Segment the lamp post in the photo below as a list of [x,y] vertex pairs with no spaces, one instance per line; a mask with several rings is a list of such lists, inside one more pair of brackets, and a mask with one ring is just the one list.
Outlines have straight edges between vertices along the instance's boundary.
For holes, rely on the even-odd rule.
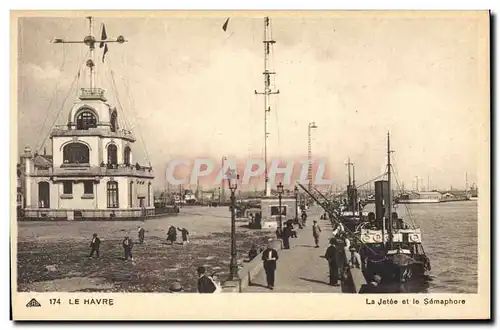
[[281,182],[277,185],[277,189],[279,200],[279,227],[281,233],[282,231],[282,195],[284,191],[284,188]]
[[235,226],[235,219],[236,203],[236,199],[235,192],[237,188],[237,181],[240,177],[235,172],[235,170],[231,170],[230,177],[228,181],[229,188],[231,192],[231,254],[230,265],[229,280],[235,280],[239,279],[238,274],[238,267],[236,257],[236,249]]
[[316,122],[310,122],[308,125],[308,190],[311,191],[312,189],[312,150],[311,133],[312,129],[316,129],[317,127],[315,123]]
[[294,189],[295,205],[295,223],[298,223],[298,193],[299,191],[297,186],[296,185]]

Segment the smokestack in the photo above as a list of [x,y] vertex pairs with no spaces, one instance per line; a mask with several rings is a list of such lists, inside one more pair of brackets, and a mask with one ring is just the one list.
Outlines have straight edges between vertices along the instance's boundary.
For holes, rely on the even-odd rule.
[[387,218],[386,212],[388,212],[388,208],[385,207],[389,204],[389,192],[388,181],[381,180],[375,182],[375,209],[376,219],[381,219],[385,216]]

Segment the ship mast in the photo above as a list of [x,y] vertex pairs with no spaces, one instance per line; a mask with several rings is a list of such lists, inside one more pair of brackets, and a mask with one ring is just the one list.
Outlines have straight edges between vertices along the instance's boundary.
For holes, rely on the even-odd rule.
[[393,239],[392,234],[392,194],[391,173],[391,164],[390,155],[392,151],[391,152],[390,145],[390,134],[388,131],[387,136],[387,148],[388,178],[388,216],[387,214],[388,220],[389,248],[392,248]]
[[353,174],[352,179],[353,177],[352,184],[352,195],[353,211],[353,215],[354,217],[356,210],[357,212],[357,194],[355,180],[355,166],[353,162],[352,167]]
[[264,92],[260,93],[255,90],[255,94],[264,95],[264,147],[265,169],[265,195],[270,197],[271,193],[271,188],[269,184],[268,172],[267,149],[267,141],[269,134],[267,125],[268,113],[271,111],[270,106],[270,96],[274,94],[279,94],[279,90],[273,92],[271,89],[270,75],[276,74],[273,72],[269,71],[269,65],[272,47],[272,45],[276,43],[276,41],[272,40],[272,34],[270,26],[270,21],[269,17],[264,17],[264,37],[263,41],[264,47]]
[[352,206],[353,208],[352,210],[354,213],[355,209],[352,200],[353,190],[352,192],[351,171],[351,164],[352,166],[355,164],[351,163],[350,158],[348,158],[348,163],[344,164],[348,167],[348,177],[347,196],[347,209],[345,210],[349,210]]

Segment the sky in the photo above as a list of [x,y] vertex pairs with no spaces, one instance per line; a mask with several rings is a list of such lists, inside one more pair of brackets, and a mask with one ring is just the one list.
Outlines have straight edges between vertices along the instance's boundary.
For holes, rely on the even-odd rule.
[[[313,120],[319,126],[312,133],[312,151],[314,159],[323,159],[327,165],[327,176],[339,187],[347,182],[347,158],[356,164],[356,181],[365,182],[383,173],[386,162],[386,134],[390,130],[394,167],[406,188],[415,187],[416,176],[420,178],[420,188],[430,183],[431,188],[465,188],[465,172],[470,184],[477,181],[477,168],[479,135],[485,110],[478,77],[489,69],[481,63],[478,18],[466,15],[428,16],[367,15],[357,14],[332,16],[325,13],[318,15],[271,15],[272,34],[275,43],[271,64],[276,73],[273,85],[281,94],[272,97],[269,125],[268,152],[270,159],[305,159],[308,148],[307,124]],[[120,122],[133,131],[137,139],[133,149],[134,159],[143,164],[151,162],[156,174],[155,187],[164,187],[167,162],[177,158],[209,157],[218,163],[223,156],[239,158],[263,157],[264,99],[253,91],[263,91],[263,17],[256,12],[231,16],[227,31],[221,30],[228,13],[208,14],[199,13],[161,17],[96,17],[94,33],[99,36],[101,23],[105,23],[108,37],[125,36],[127,43],[110,45],[105,62],[101,61],[102,49],[96,50],[97,84],[107,90],[109,102],[118,106]],[[44,144],[50,154],[50,140],[45,139],[54,123],[64,126],[78,87],[88,86],[86,71],[72,84],[85,57],[86,48],[80,44],[52,44],[51,39],[81,40],[89,32],[85,18],[30,17],[19,20],[18,67],[18,146],[20,154],[26,145],[34,149]]]

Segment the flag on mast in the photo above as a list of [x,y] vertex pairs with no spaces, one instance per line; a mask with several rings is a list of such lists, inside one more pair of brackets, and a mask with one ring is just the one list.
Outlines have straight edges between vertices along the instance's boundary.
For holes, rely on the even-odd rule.
[[222,27],[223,31],[227,31],[228,23],[230,18],[227,18],[227,19],[223,25]]
[[108,52],[108,47],[106,43],[104,46],[104,48],[102,60],[103,64],[104,62],[106,53]]
[[[100,48],[103,48],[104,46],[102,61],[104,63],[106,53],[108,52],[108,48],[107,43],[103,42],[100,43]],[[104,23],[102,26],[101,39],[101,41],[103,41],[107,39],[107,35]]]
[[[102,26],[101,40],[105,40],[107,39],[107,35],[104,23]],[[105,44],[104,42],[101,42],[99,47],[102,48],[106,45]]]

